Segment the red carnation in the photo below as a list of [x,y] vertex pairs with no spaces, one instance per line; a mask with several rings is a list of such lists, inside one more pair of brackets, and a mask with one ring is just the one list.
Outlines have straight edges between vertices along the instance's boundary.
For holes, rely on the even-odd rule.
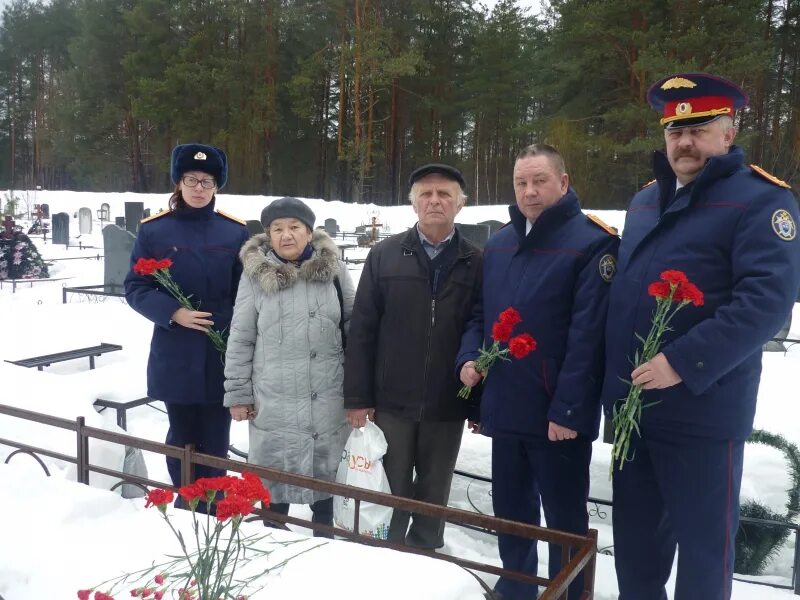
[[522,322],[521,316],[517,310],[512,307],[510,307],[499,314],[498,322],[505,323],[513,328],[517,324]]
[[230,518],[235,518],[247,515],[252,511],[252,504],[248,499],[241,496],[230,495],[217,502],[216,516],[219,521],[224,521]]
[[688,279],[685,273],[681,271],[677,270],[667,270],[662,272],[660,276],[662,280],[671,284],[675,285],[679,285],[687,283]]
[[174,494],[172,490],[156,488],[147,493],[145,507],[155,506],[163,512],[166,508],[166,505],[171,503],[174,498]]
[[514,326],[512,323],[499,320],[492,326],[492,339],[497,342],[506,342],[510,339]]
[[532,351],[536,349],[537,343],[531,335],[527,333],[523,333],[509,340],[508,345],[510,354],[517,359],[521,359],[523,358]]
[[669,283],[665,281],[659,281],[651,283],[648,287],[648,294],[658,299],[664,298],[668,298],[671,293],[671,287]]
[[690,302],[696,306],[702,306],[704,303],[704,293],[694,284],[688,281],[680,285],[677,289],[674,295],[673,300],[677,302]]
[[79,590],[77,593],[79,600],[89,600],[91,592],[91,590],[87,589],[82,589],[84,590]]
[[112,596],[107,594],[100,591],[96,591],[94,596],[94,600],[115,600]]

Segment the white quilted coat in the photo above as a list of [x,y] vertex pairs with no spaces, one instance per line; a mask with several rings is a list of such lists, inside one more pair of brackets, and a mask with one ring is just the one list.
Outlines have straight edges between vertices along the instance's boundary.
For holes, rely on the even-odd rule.
[[[349,430],[343,408],[343,349],[339,322],[343,315],[346,327],[351,315],[355,292],[352,280],[332,240],[324,231],[315,230],[312,237],[313,255],[299,266],[283,262],[272,252],[268,235],[260,233],[246,242],[240,253],[244,268],[237,295],[227,348],[225,367],[225,407],[255,404],[256,417],[249,425],[249,445],[248,462],[330,481],[334,479]],[[329,494],[266,481],[275,502],[310,503],[327,498]],[[338,274],[343,294],[343,312],[333,282]]]

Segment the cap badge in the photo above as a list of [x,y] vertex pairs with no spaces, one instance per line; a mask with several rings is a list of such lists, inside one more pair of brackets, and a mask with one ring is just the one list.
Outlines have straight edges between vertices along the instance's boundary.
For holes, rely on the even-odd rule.
[[692,113],[692,105],[688,102],[680,102],[676,107],[676,115],[687,115]]
[[197,152],[194,156],[194,160],[206,160],[207,158],[206,154],[203,152]]
[[661,89],[664,90],[684,88],[694,88],[697,84],[685,78],[681,77],[673,77],[664,82],[661,86]]
[[796,235],[796,226],[791,214],[787,211],[783,209],[779,209],[774,212],[772,216],[772,227],[776,235],[781,239],[785,241],[790,241],[794,239]]

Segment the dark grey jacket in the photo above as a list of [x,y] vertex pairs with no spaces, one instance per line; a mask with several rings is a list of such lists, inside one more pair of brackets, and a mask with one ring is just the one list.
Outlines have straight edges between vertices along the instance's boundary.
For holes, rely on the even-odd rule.
[[376,408],[418,421],[451,421],[465,419],[469,404],[456,396],[461,384],[455,376],[454,365],[463,330],[481,290],[482,272],[482,257],[480,249],[457,233],[450,243],[456,245],[451,265],[437,277],[432,276],[430,265],[415,227],[385,240],[370,250],[358,287],[347,343],[344,384],[345,408]]

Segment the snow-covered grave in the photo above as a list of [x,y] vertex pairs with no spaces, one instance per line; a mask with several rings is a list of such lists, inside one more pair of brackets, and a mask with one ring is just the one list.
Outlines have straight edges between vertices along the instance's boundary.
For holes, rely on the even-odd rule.
[[[89,370],[86,359],[56,363],[41,372],[0,362],[0,403],[71,419],[84,415],[87,425],[118,431],[114,410],[95,411],[95,399],[129,400],[146,396],[145,368],[152,325],[127,306],[122,298],[69,294],[62,305],[62,287],[103,284],[103,261],[93,260],[99,250],[55,245],[35,235],[31,237],[44,259],[88,257],[92,260],[55,261],[49,277],[68,279],[0,288],[0,361],[13,360],[105,343],[120,344],[124,349],[97,358],[95,370]],[[75,483],[75,467],[44,459],[52,475],[49,479],[31,457],[19,454],[0,473],[0,596],[8,600],[74,598],[76,589],[92,586],[125,570],[148,565],[171,534],[154,509],[145,510],[143,499],[127,500],[108,490],[115,481],[92,473],[92,488]],[[482,598],[482,590],[470,574],[446,562],[336,540],[298,558],[274,575],[260,597],[348,599],[375,598],[456,599]],[[790,347],[786,353],[765,353],[756,425],[800,445],[800,405],[794,397],[800,357],[800,347]],[[168,194],[106,194],[37,191],[34,202],[49,204],[51,215],[62,211],[70,215],[70,244],[103,247],[98,211],[103,203],[110,204],[110,220],[124,215],[124,201],[140,201],[154,213],[166,205]],[[784,455],[768,447],[747,445],[741,497],[756,499],[781,515],[784,511],[790,480]],[[309,199],[319,224],[334,217],[342,231],[352,231],[378,215],[382,233],[400,233],[416,221],[411,206],[379,207]],[[75,456],[75,433],[0,415],[0,436]],[[591,526],[599,531],[595,598],[609,600],[618,596],[612,557],[601,552],[613,546],[610,507],[590,505]],[[445,552],[471,560],[499,565],[495,537],[456,526],[447,526]],[[131,435],[162,442],[167,430],[166,416],[158,403],[129,410],[126,427]],[[449,502],[452,507],[491,513],[490,484],[456,475]],[[489,439],[465,431],[457,469],[491,477]],[[591,472],[591,497],[610,500],[609,447],[598,440],[594,445]],[[220,195],[216,207],[244,219],[258,219],[269,197]],[[793,545],[791,537],[758,580],[790,585],[792,571]],[[91,462],[115,469],[123,467],[124,448],[93,439],[90,450]],[[736,581],[732,592],[735,600],[790,598],[792,592]],[[458,222],[473,224],[488,220],[507,221],[507,209],[502,206],[467,207],[458,215]],[[150,479],[169,481],[163,457],[144,453]],[[92,233],[79,235],[78,210],[87,206],[95,218]],[[248,450],[246,423],[233,423],[232,440],[236,448]],[[625,215],[617,211],[591,211],[620,229]],[[309,507],[295,505],[290,514],[310,519]],[[546,574],[546,545],[540,545],[540,574]],[[348,247],[347,257],[364,258],[366,249]],[[800,315],[797,311],[790,337],[800,335]],[[349,265],[357,281],[362,264]],[[12,450],[0,445],[0,463]],[[308,532],[295,527],[299,536]]]

